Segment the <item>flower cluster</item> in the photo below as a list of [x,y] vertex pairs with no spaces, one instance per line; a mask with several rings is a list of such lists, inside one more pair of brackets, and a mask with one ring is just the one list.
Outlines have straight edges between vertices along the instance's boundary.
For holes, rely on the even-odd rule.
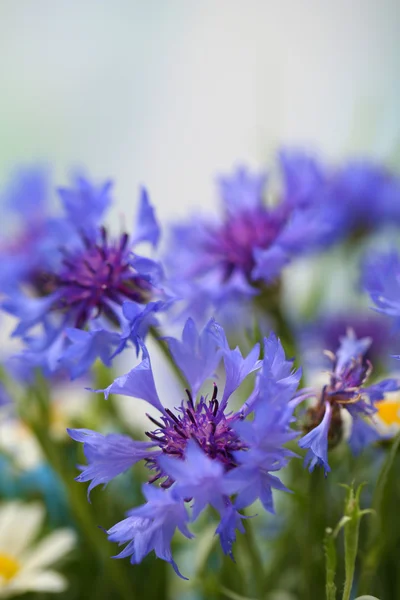
[[[171,355],[188,383],[187,398],[174,410],[164,407],[156,391],[149,355],[143,345],[143,361],[127,374],[115,380],[103,393],[117,393],[143,399],[160,412],[159,419],[148,416],[154,430],[146,432],[149,441],[135,441],[124,435],[114,434],[104,435],[88,430],[69,430],[71,438],[83,443],[88,465],[78,477],[78,481],[90,481],[88,492],[95,486],[107,482],[142,459],[151,472],[149,484],[144,485],[143,490],[147,503],[130,511],[125,520],[108,530],[109,540],[127,545],[118,556],[131,556],[131,563],[137,563],[152,550],[161,558],[171,563],[179,574],[171,553],[170,543],[176,528],[189,538],[193,536],[187,527],[210,504],[219,515],[220,521],[216,530],[224,552],[232,556],[232,545],[236,537],[236,529],[242,532],[244,515],[238,512],[259,499],[266,510],[273,512],[272,489],[286,489],[275,473],[285,466],[294,454],[283,446],[298,435],[291,427],[295,407],[304,399],[304,395],[296,392],[302,372],[292,369],[292,361],[287,361],[281,344],[273,334],[264,341],[264,359],[259,361],[260,345],[256,344],[246,358],[238,349],[230,350],[223,329],[211,320],[200,334],[189,318],[184,328],[181,341],[174,338],[167,338]],[[229,410],[229,398],[252,371],[257,372],[254,390],[238,411]],[[215,372],[221,359],[224,363],[226,379],[222,395],[215,383],[208,395],[199,394],[205,383]],[[159,481],[159,488],[148,485]],[[186,511],[191,506],[191,517]]]
[[352,420],[352,426],[349,444],[355,453],[359,452],[365,445],[379,439],[379,435],[372,418],[377,411],[375,403],[383,399],[386,392],[400,390],[400,379],[387,379],[369,386],[364,386],[372,371],[372,366],[366,355],[372,342],[371,338],[357,338],[351,329],[341,339],[341,343],[335,354],[329,351],[327,353],[333,363],[328,384],[324,386],[318,398],[318,402],[307,410],[304,427],[307,433],[299,442],[300,447],[308,450],[305,461],[311,471],[317,466],[322,466],[326,473],[331,470],[328,461],[328,448],[332,448],[341,441],[343,434],[343,410],[347,411],[350,415]]
[[[58,189],[59,211],[52,212],[48,173],[40,169],[21,171],[2,195],[2,211],[16,221],[0,239],[0,289],[2,309],[17,321],[13,335],[22,342],[23,350],[15,357],[0,356],[0,409],[26,428],[67,488],[71,457],[79,449],[70,439],[82,444],[86,462],[76,480],[88,484],[88,493],[142,462],[148,475],[142,491],[145,502],[131,509],[123,520],[107,529],[108,540],[122,546],[116,558],[130,557],[131,564],[137,564],[152,551],[181,575],[172,553],[172,541],[177,530],[189,539],[195,537],[192,525],[207,508],[216,517],[215,530],[223,552],[232,558],[237,532],[245,533],[252,504],[257,501],[265,510],[274,513],[273,490],[288,491],[279,474],[296,455],[291,444],[298,438],[309,472],[318,467],[329,473],[328,451],[346,439],[354,453],[383,436],[374,421],[385,393],[400,391],[400,378],[370,380],[373,365],[386,369],[391,337],[384,319],[357,311],[332,316],[322,309],[325,280],[311,291],[305,312],[314,322],[295,317],[297,296],[288,299],[284,270],[289,264],[347,239],[346,251],[357,247],[358,241],[378,226],[400,224],[400,183],[397,177],[365,161],[354,161],[331,170],[307,153],[287,149],[279,153],[279,176],[267,185],[267,175],[239,168],[230,176],[218,178],[218,187],[223,207],[221,219],[203,217],[173,226],[165,254],[166,274],[154,256],[160,237],[160,229],[146,190],[141,188],[136,221],[132,229],[113,236],[104,223],[112,201],[112,182],[95,185],[83,177],[77,177],[71,187]],[[69,438],[57,439],[51,428],[57,404],[50,401],[58,380],[85,376],[95,388],[105,387],[106,368],[91,369],[96,361],[110,367],[113,359],[131,345],[136,351],[137,366],[96,393],[126,396],[145,401],[149,407],[147,430],[132,439],[113,403],[96,404],[95,415],[68,416]],[[400,255],[394,251],[384,254],[372,254],[365,260],[363,282],[379,312],[388,314],[400,325]],[[162,350],[183,383],[179,398],[167,398],[157,390],[146,336],[150,329],[153,342]],[[98,558],[105,555],[96,545],[109,542],[95,527],[98,515],[86,504],[84,488],[74,487],[70,509]],[[280,338],[303,364],[323,348],[330,366],[326,385],[299,390],[302,373],[285,354]],[[0,551],[0,586],[21,586],[19,558]],[[181,339],[165,335],[176,320],[169,308],[183,300],[185,321]],[[398,401],[391,399],[384,412],[389,425],[400,425]],[[55,496],[53,481],[38,488],[43,497]],[[6,465],[17,457],[15,446],[1,462]],[[48,588],[62,590],[63,581],[54,577]],[[120,563],[109,563],[118,584]],[[137,254],[143,243],[149,247],[148,255]],[[11,421],[2,420],[10,438]],[[162,311],[165,319],[162,329],[158,317]],[[196,321],[207,322],[202,330],[197,328]],[[296,490],[295,478],[287,485]],[[105,410],[112,419],[104,423]],[[232,338],[241,346],[231,348]],[[235,325],[229,330],[218,323]]]
[[[9,291],[2,305],[3,309],[19,320],[13,335],[22,338],[25,344],[24,359],[29,363],[43,368],[50,373],[64,368],[74,377],[84,374],[97,357],[109,365],[111,357],[123,348],[130,339],[137,344],[138,337],[143,337],[154,320],[154,313],[162,309],[164,305],[160,282],[163,274],[160,265],[151,259],[137,255],[133,250],[139,242],[149,242],[154,248],[159,240],[159,228],[146,191],[141,191],[136,227],[132,234],[124,233],[114,240],[102,224],[103,217],[111,202],[111,181],[96,187],[83,178],[78,178],[74,187],[59,190],[65,216],[56,220],[47,220],[41,229],[40,244],[47,245],[52,242],[51,262],[35,263],[34,267],[27,261],[20,284]],[[60,231],[67,232],[65,236],[57,237]],[[29,262],[29,250],[25,257]],[[53,243],[58,238],[58,244]]]

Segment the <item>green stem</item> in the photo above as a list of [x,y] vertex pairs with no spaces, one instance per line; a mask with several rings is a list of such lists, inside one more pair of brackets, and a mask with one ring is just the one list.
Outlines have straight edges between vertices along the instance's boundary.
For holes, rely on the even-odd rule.
[[[291,357],[296,355],[296,341],[291,328],[286,317],[283,312],[282,307],[282,285],[280,281],[277,284],[269,286],[259,286],[260,292],[254,299],[256,313],[262,313],[268,317],[272,318],[274,330],[277,335],[280,339],[285,350],[286,356]],[[262,341],[261,339],[256,341]]]
[[324,571],[324,565],[323,542],[326,524],[327,502],[327,487],[329,484],[323,473],[322,469],[316,468],[309,476],[309,492],[308,494],[305,514],[303,514],[303,530],[302,534],[303,546],[302,552],[303,560],[303,589],[304,597],[315,598],[319,595],[325,584]]
[[354,523],[348,523],[345,527],[344,535],[345,541],[345,583],[343,593],[342,600],[350,600],[350,597],[352,589],[354,576],[356,559],[358,547],[359,533],[359,519]]
[[258,548],[252,524],[249,521],[246,525],[246,530],[245,535],[241,536],[242,540],[252,564],[252,575],[254,576],[255,586],[258,598],[263,598],[264,580],[264,567]]
[[368,509],[360,510],[360,497],[364,484],[360,484],[355,493],[353,486],[342,486],[347,488],[347,495],[345,503],[344,520],[344,538],[345,560],[345,583],[343,593],[342,600],[350,600],[354,577],[358,548],[360,523],[363,516],[374,512],[373,509]]

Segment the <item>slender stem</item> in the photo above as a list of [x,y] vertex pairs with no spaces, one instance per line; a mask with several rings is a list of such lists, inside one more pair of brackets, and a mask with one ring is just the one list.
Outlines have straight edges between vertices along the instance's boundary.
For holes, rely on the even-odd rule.
[[326,524],[327,500],[327,487],[328,483],[323,474],[322,469],[315,469],[309,476],[309,490],[305,512],[303,516],[303,531],[302,533],[303,545],[302,553],[303,557],[303,575],[304,597],[314,598],[318,596],[319,592],[324,586],[324,559],[322,546]]
[[358,546],[359,530],[359,522],[356,523],[358,524],[354,527],[345,527],[345,583],[343,593],[342,600],[350,600],[351,591],[352,591],[356,559]]
[[241,538],[251,560],[252,566],[252,574],[254,577],[256,590],[257,594],[260,599],[263,597],[264,581],[264,566],[259,551],[255,537],[252,523],[248,522],[246,525],[246,532]]

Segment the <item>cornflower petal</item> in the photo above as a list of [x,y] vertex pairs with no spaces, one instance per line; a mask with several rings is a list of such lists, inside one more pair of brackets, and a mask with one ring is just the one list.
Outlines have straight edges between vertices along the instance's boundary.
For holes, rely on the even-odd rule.
[[61,362],[63,366],[67,366],[72,379],[79,377],[89,370],[90,367],[94,362],[99,357],[106,366],[110,366],[111,362],[112,350],[119,341],[119,336],[117,333],[101,329],[92,330],[86,331],[74,328],[67,328],[64,333],[71,343],[63,353]]
[[233,175],[229,176],[221,176],[217,179],[217,183],[224,206],[227,211],[232,214],[244,208],[254,207],[255,208],[261,204],[264,191],[267,181],[267,173],[254,174],[250,173],[246,167],[242,166],[237,168]]
[[367,420],[358,416],[354,416],[352,422],[351,434],[348,440],[348,443],[354,455],[358,455],[366,447],[383,438],[382,437],[372,422],[367,422]]
[[232,549],[233,544],[236,540],[236,529],[241,533],[246,533],[242,521],[242,520],[247,518],[239,513],[233,505],[230,504],[224,508],[221,516],[221,520],[217,528],[215,533],[219,535],[221,547],[225,555],[229,555],[232,560],[234,560]]
[[87,235],[93,235],[93,231],[100,221],[112,202],[110,193],[113,183],[109,180],[101,184],[97,187],[92,184],[85,177],[77,176],[74,188],[59,188],[58,192],[62,201],[65,211],[72,224],[78,224]]
[[308,464],[309,471],[312,472],[316,466],[323,466],[326,475],[331,470],[328,461],[328,435],[331,419],[332,409],[329,402],[325,402],[325,411],[324,416],[320,424],[303,437],[298,443],[301,448],[308,450],[305,460],[305,465]]
[[133,343],[136,349],[137,354],[139,354],[141,343],[145,338],[150,328],[158,326],[158,321],[157,317],[158,313],[168,310],[172,303],[172,301],[157,300],[159,301],[151,302],[144,306],[133,302],[125,302],[122,307],[123,316],[126,321],[122,321],[122,332],[120,336],[120,340],[117,348],[113,356],[117,355],[125,348],[129,341]]
[[142,349],[143,359],[140,364],[124,375],[117,378],[111,385],[104,389],[93,390],[97,393],[102,392],[107,400],[111,393],[112,394],[124,395],[136,398],[143,399],[163,413],[165,412],[158,395],[155,384],[150,359],[147,349],[143,344]]
[[224,471],[222,464],[208,457],[194,440],[189,440],[186,448],[184,460],[162,456],[156,460],[166,474],[175,480],[173,491],[175,495],[183,500],[192,497],[194,501],[192,518],[193,522],[205,508],[209,504],[218,510],[222,510],[224,506],[224,493],[221,487],[222,478]]
[[68,427],[67,431],[70,437],[75,441],[83,443],[83,450],[88,463],[88,467],[81,467],[82,471],[75,479],[79,482],[84,482],[91,481],[88,490],[88,500],[90,497],[90,493],[92,489],[101,484],[106,484],[118,475],[126,471],[139,461],[151,456],[155,454],[149,449],[155,445],[151,442],[145,442],[132,440],[129,436],[121,434],[112,434],[104,435],[88,429],[69,429]]
[[190,386],[194,396],[197,394],[203,382],[214,374],[219,362],[221,354],[218,347],[213,329],[214,325],[214,321],[210,320],[199,335],[193,319],[189,318],[186,322],[182,335],[182,341],[169,337],[164,338],[167,342],[171,353],[176,364],[184,375]]
[[140,194],[140,199],[136,222],[136,226],[133,238],[134,243],[137,243],[145,241],[151,243],[155,247],[157,246],[160,236],[160,229],[155,215],[155,211],[150,202],[148,193],[146,189],[142,187]]
[[245,359],[238,346],[231,351],[225,334],[223,329],[220,325],[215,323],[214,328],[216,334],[216,338],[222,349],[226,376],[224,391],[220,406],[220,411],[224,410],[232,393],[237,389],[248,375],[252,372],[259,369],[263,362],[259,360],[260,346],[257,342]]
[[290,262],[291,258],[287,251],[283,248],[277,245],[276,245],[264,250],[257,248],[253,249],[253,254],[255,262],[255,265],[251,273],[252,279],[255,280],[263,280],[267,282],[272,282],[278,277],[284,267]]
[[229,472],[226,476],[224,485],[225,489],[228,494],[236,494],[235,507],[240,510],[252,504],[259,498],[264,508],[269,512],[274,513],[272,490],[274,488],[283,491],[289,491],[279,479],[268,471],[273,469],[274,465],[267,453],[254,452],[254,461],[251,456],[247,457],[246,463]]
[[123,558],[130,555],[132,564],[137,564],[150,552],[154,550],[157,557],[162,559],[171,564],[178,575],[184,579],[172,557],[171,546],[172,537],[177,527],[188,538],[194,537],[187,528],[188,516],[183,501],[175,498],[170,490],[163,490],[151,488],[151,494],[148,486],[143,486],[143,492],[148,499],[147,503],[129,512],[127,518],[108,530],[109,540],[121,544],[125,543],[131,540],[127,547],[116,558]]
[[358,340],[353,329],[349,328],[347,332],[347,335],[340,338],[341,343],[336,353],[337,360],[336,361],[336,371],[340,371],[356,357],[360,355],[363,356],[371,346],[372,340],[369,336]]

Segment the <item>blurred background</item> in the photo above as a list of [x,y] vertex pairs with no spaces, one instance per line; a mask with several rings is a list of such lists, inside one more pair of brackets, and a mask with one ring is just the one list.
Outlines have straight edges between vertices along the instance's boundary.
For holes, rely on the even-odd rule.
[[128,0],[102,1],[2,0],[0,7],[0,136],[0,177],[4,177],[17,162],[49,161],[59,182],[64,182],[72,166],[83,166],[97,179],[110,176],[116,180],[117,211],[133,215],[138,184],[146,183],[162,220],[186,213],[189,206],[212,206],[215,196],[212,181],[216,173],[241,162],[265,166],[279,144],[308,146],[333,159],[354,155],[371,156],[394,166],[399,157],[400,45],[400,8],[397,0],[338,0],[332,4],[313,0],[293,1],[183,0]]

